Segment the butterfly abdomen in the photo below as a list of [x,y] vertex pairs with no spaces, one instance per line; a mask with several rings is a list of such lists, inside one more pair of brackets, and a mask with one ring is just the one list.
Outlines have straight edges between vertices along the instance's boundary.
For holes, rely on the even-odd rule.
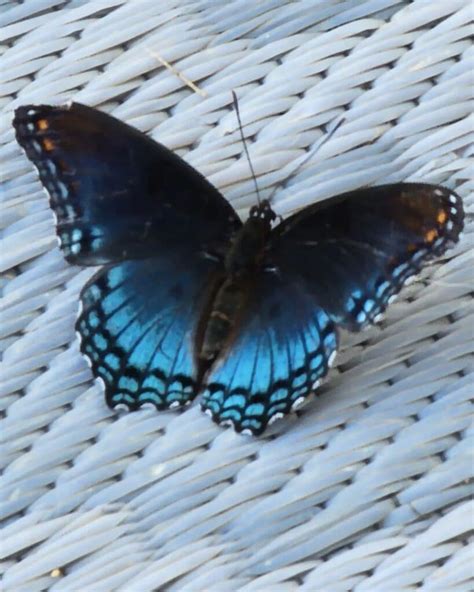
[[233,332],[239,321],[247,300],[248,288],[247,278],[243,277],[232,278],[228,277],[219,288],[210,308],[210,311],[206,320],[201,343],[199,347],[198,358],[204,361],[213,362],[219,355],[226,346]]

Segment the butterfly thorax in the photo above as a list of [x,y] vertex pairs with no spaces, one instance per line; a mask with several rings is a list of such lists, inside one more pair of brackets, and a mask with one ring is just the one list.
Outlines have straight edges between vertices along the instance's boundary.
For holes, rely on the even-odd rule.
[[276,216],[268,202],[264,201],[250,210],[249,217],[233,238],[224,260],[224,275],[218,280],[218,284],[210,297],[203,320],[197,346],[198,358],[198,364],[209,367],[230,344],[238,324],[246,310],[251,292],[252,283],[264,262],[265,250],[270,233],[272,223]]
[[262,263],[267,242],[271,229],[272,222],[277,217],[266,200],[265,201],[260,204],[251,208],[249,217],[245,223],[235,235],[225,258],[225,267],[226,271],[229,275],[234,277],[258,270]]

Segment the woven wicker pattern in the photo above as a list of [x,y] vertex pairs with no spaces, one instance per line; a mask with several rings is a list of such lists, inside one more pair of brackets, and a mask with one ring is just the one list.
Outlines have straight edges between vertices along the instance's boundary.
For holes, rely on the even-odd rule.
[[[4,530],[1,548],[4,590],[19,592],[92,590],[267,591],[463,591],[473,589],[470,541],[471,527],[473,344],[473,225],[472,6],[469,0],[316,0],[248,2],[244,0],[29,0],[23,3],[0,1],[0,54],[1,268],[3,272],[1,405],[4,410],[1,489]],[[256,198],[231,107],[231,89],[237,91],[249,146],[263,198],[281,183],[273,202],[281,215],[315,201],[362,185],[418,179],[454,187],[464,198],[467,217],[464,238],[445,259],[404,292],[380,329],[343,337],[344,349],[320,396],[293,417],[274,425],[262,439],[246,438],[216,426],[194,406],[182,413],[143,411],[132,414],[115,414],[107,408],[79,352],[73,330],[79,290],[92,271],[68,267],[56,246],[51,212],[33,169],[13,139],[12,110],[17,104],[62,102],[71,98],[108,111],[164,142],[206,175],[244,215]],[[346,119],[334,135],[294,177],[285,182],[288,174],[343,112]]]

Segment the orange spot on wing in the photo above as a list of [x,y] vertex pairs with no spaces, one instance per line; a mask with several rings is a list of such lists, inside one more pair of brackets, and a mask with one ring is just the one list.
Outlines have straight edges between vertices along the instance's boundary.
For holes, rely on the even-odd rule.
[[49,127],[48,121],[44,119],[40,119],[37,123],[38,129],[42,131],[47,130]]
[[440,224],[444,224],[446,222],[447,218],[447,213],[443,210],[439,210],[437,218],[437,222]]
[[54,143],[51,139],[47,138],[44,138],[43,141],[43,146],[46,151],[51,151],[55,148],[55,144]]
[[416,251],[417,249],[417,245],[415,243],[411,243],[407,245],[407,251],[410,253],[412,253]]
[[424,236],[425,240],[425,242],[431,243],[432,242],[435,240],[438,234],[437,230],[435,229],[431,229],[426,232]]

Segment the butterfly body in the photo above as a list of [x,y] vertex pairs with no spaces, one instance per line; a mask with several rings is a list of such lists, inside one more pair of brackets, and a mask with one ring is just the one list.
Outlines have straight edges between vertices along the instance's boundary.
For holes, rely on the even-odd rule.
[[425,265],[458,241],[464,218],[462,201],[453,191],[436,185],[403,183],[356,190],[304,208],[276,225],[275,211],[266,200],[251,209],[247,221],[243,224],[228,201],[201,175],[172,152],[131,127],[100,111],[75,103],[64,107],[26,106],[16,109],[14,123],[17,139],[38,171],[56,217],[59,242],[68,262],[81,265],[104,265],[80,292],[81,309],[76,324],[81,350],[103,388],[108,405],[133,410],[148,404],[160,409],[184,406],[201,393],[201,406],[218,424],[231,424],[237,431],[261,434],[269,424],[298,407],[314,390],[332,365],[338,346],[338,328],[358,331],[376,322],[407,281]]
[[200,382],[213,363],[231,347],[235,330],[245,313],[253,286],[252,280],[264,270],[265,253],[273,222],[276,216],[268,202],[264,201],[258,206],[252,208],[248,219],[230,240],[222,260],[223,272],[210,291],[210,298],[201,315],[200,326],[197,332],[195,344],[195,356]]

